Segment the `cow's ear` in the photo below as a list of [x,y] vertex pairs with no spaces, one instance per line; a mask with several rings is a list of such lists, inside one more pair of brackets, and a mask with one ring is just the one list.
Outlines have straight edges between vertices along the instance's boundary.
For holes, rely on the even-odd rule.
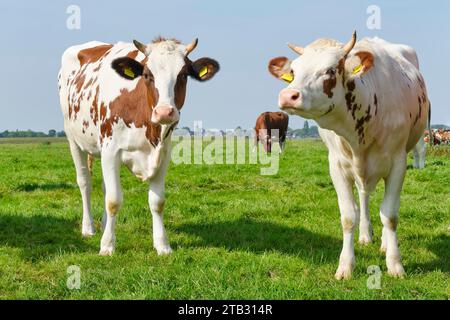
[[345,64],[345,68],[347,73],[351,77],[361,77],[374,67],[374,58],[373,54],[367,51],[360,51],[353,54],[347,58]]
[[220,66],[218,62],[217,61],[210,58],[205,57],[197,60],[191,63],[191,66],[189,74],[191,77],[199,81],[206,81],[214,77],[215,74],[220,70]]
[[121,76],[126,79],[131,80],[133,80],[142,75],[143,71],[144,68],[142,64],[135,60],[131,58],[127,57],[122,57],[114,60],[111,65],[114,70]]
[[291,82],[293,77],[292,78],[292,74],[290,66],[292,61],[290,60],[286,57],[277,57],[270,60],[268,65],[268,69],[271,74],[278,79],[285,80],[283,81]]

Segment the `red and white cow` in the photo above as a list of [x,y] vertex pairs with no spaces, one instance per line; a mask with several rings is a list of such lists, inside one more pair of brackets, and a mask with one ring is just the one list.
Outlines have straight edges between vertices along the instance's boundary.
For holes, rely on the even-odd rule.
[[[407,154],[418,142],[426,127],[429,104],[424,80],[419,70],[415,51],[408,46],[390,43],[378,38],[361,40],[357,44],[355,32],[350,41],[344,45],[331,39],[319,39],[305,48],[289,45],[300,56],[292,61],[285,57],[271,59],[268,70],[276,77],[291,83],[279,93],[279,105],[282,110],[292,114],[315,120],[321,128],[319,132],[329,151],[330,174],[337,193],[343,231],[343,247],[338,268],[335,277],[339,279],[350,277],[355,264],[354,247],[353,243],[355,227],[359,223],[359,243],[366,244],[372,242],[372,230],[369,214],[369,196],[380,179],[384,179],[386,188],[380,211],[380,215],[383,226],[381,250],[386,252],[386,262],[389,275],[402,277],[404,273],[397,241],[397,229],[400,194],[406,170]],[[354,183],[359,191],[360,210],[356,204],[353,194]]]
[[204,58],[192,61],[187,56],[197,47],[197,39],[190,44],[184,45],[178,41],[159,38],[147,46],[134,40],[134,44],[120,42],[114,45],[98,42],[91,42],[68,48],[62,56],[62,65],[58,79],[61,106],[64,117],[64,124],[77,174],[77,181],[82,195],[83,211],[82,234],[87,237],[95,233],[90,206],[91,182],[88,166],[88,154],[100,156],[103,176],[103,186],[105,198],[105,210],[102,223],[104,232],[101,241],[100,255],[110,255],[114,252],[115,238],[115,219],[123,200],[120,179],[120,167],[123,162],[136,177],[149,182],[148,200],[153,219],[153,244],[159,255],[171,252],[163,223],[163,211],[165,200],[165,178],[170,159],[170,136],[179,119],[181,109],[184,103],[188,76],[199,81],[205,81],[211,79],[219,69],[219,65],[214,59]]

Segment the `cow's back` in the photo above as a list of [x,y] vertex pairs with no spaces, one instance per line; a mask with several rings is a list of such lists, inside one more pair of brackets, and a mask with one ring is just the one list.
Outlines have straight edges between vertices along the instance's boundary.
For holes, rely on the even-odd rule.
[[282,112],[263,112],[257,119],[256,123],[255,128],[257,131],[261,129],[277,129],[281,131],[286,131],[288,127],[288,115]]
[[361,92],[360,96],[362,104],[369,105],[376,108],[375,124],[372,134],[382,141],[390,141],[397,143],[388,137],[395,135],[403,142],[407,151],[411,150],[422,134],[426,126],[428,114],[429,104],[425,83],[419,69],[419,64],[416,53],[411,47],[400,44],[394,44],[378,38],[371,39],[365,38],[356,44],[353,50],[358,51],[370,51],[374,56],[374,67],[362,78],[364,85],[360,87]]

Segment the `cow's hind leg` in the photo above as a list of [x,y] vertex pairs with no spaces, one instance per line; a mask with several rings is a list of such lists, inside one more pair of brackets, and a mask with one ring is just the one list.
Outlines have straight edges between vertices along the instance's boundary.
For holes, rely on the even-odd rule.
[[95,234],[95,230],[93,220],[91,213],[91,204],[90,206],[91,198],[92,184],[91,180],[91,176],[89,171],[87,157],[87,153],[83,152],[74,141],[69,140],[69,143],[72,156],[76,169],[77,179],[77,183],[79,187],[81,194],[83,206],[82,231],[82,235],[85,237],[91,236]]
[[123,197],[120,182],[120,160],[118,155],[106,155],[102,154],[101,160],[105,191],[106,224],[105,222],[104,225],[103,235],[101,241],[100,255],[112,255],[115,247],[115,227],[116,217],[123,201]]
[[163,212],[165,204],[165,178],[167,169],[170,159],[168,155],[165,155],[163,162],[156,176],[151,179],[150,182],[148,198],[150,210],[152,215],[153,241],[153,245],[159,255],[166,254],[170,254],[172,250],[169,243],[163,221]]
[[[105,228],[107,220],[107,216],[106,205],[103,212],[101,224],[102,230],[103,232],[105,229]],[[106,192],[105,183],[103,179],[102,182],[102,188],[104,203],[106,203]]]
[[423,135],[414,147],[413,150],[414,162],[413,167],[419,169],[425,168],[426,145],[424,139]]
[[380,213],[381,220],[383,224],[382,244],[381,251],[386,251],[386,263],[389,275],[399,277],[403,277],[405,273],[404,271],[398,246],[397,234],[398,216],[400,201],[400,195],[406,170],[406,155],[404,152],[394,159],[392,168],[385,180],[385,192],[383,201],[381,206]]
[[358,222],[358,215],[359,217],[358,209],[353,194],[353,181],[345,175],[336,160],[329,158],[330,164],[330,174],[337,193],[339,207],[341,215],[341,223],[343,231],[343,247],[340,255],[339,266],[334,277],[339,280],[350,278],[355,265],[354,244],[354,232],[355,226]]
[[360,214],[359,237],[359,243],[363,245],[369,244],[372,242],[373,232],[370,219],[369,202],[369,197],[370,197],[369,193],[363,190],[358,189],[360,205]]

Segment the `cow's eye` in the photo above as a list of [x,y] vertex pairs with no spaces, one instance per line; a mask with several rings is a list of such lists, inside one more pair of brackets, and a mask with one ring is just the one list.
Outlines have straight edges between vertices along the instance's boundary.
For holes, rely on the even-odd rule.
[[326,73],[327,75],[334,76],[336,75],[336,70],[335,68],[331,68],[327,70]]

